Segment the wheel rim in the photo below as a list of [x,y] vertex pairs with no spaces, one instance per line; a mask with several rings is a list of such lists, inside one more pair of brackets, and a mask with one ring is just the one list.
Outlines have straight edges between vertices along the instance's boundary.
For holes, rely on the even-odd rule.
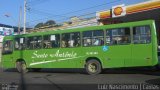
[[26,69],[26,65],[24,64],[22,64],[21,67],[23,71]]
[[93,73],[97,72],[97,67],[96,63],[90,63],[88,66],[88,70]]
[[25,63],[20,62],[16,62],[16,66],[18,71],[20,72],[24,72],[25,71],[27,67]]
[[20,66],[20,62],[16,62],[16,67],[19,72],[21,71]]

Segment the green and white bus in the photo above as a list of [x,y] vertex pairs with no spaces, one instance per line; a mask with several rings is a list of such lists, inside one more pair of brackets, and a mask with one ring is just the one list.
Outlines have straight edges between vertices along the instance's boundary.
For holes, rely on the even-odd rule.
[[3,43],[2,64],[4,68],[14,68],[16,67],[19,72],[26,72],[30,68],[37,70],[43,68],[85,68],[88,74],[96,74],[100,73],[103,69],[108,68],[132,67],[150,66],[154,66],[158,64],[158,49],[157,38],[155,24],[154,20],[146,20],[142,21],[132,22],[116,24],[100,26],[95,26],[82,28],[78,28],[65,30],[57,30],[45,32],[41,32],[21,35],[9,36],[4,37]]

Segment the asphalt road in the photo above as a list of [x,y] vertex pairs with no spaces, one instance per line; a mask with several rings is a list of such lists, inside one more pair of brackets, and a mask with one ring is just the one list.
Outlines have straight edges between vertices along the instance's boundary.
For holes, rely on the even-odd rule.
[[[97,75],[88,75],[83,72],[83,70],[51,70],[45,69],[47,70],[42,70],[39,72],[29,72],[25,74],[22,74],[17,72],[13,70],[6,70],[2,72],[2,70],[1,69],[0,76],[0,81],[1,85],[0,89],[4,89],[6,88],[13,87],[18,88],[18,90],[64,90],[102,90],[113,89],[113,87],[108,87],[110,85],[116,85],[114,84],[123,85],[137,85],[139,89],[135,89],[133,90],[137,90],[141,89],[142,90],[160,90],[160,71],[156,70],[144,69],[116,69],[104,70],[106,71],[101,74]],[[122,86],[118,88],[123,88],[123,90],[126,88],[122,87]],[[104,84],[106,87],[102,87]],[[118,90],[117,87],[116,90]],[[142,86],[145,85],[147,86]]]

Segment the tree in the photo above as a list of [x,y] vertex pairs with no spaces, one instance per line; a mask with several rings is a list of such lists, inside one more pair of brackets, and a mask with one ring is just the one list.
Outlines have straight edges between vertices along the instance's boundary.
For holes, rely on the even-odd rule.
[[46,26],[51,25],[55,25],[57,23],[53,20],[48,20],[44,25]]
[[39,23],[34,27],[37,28],[44,26],[45,25],[41,22],[42,23]]

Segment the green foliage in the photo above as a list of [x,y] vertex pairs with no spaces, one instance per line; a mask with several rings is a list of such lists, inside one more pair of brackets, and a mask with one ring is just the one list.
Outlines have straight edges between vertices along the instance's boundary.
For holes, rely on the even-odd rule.
[[43,25],[46,26],[51,25],[55,25],[57,23],[53,20],[49,20]]
[[34,28],[38,28],[47,26],[51,26],[54,25],[52,26],[56,25],[56,22],[53,20],[48,20],[47,22],[43,23],[42,22],[37,24]]
[[34,28],[39,28],[45,25],[41,22],[42,23],[38,23]]

